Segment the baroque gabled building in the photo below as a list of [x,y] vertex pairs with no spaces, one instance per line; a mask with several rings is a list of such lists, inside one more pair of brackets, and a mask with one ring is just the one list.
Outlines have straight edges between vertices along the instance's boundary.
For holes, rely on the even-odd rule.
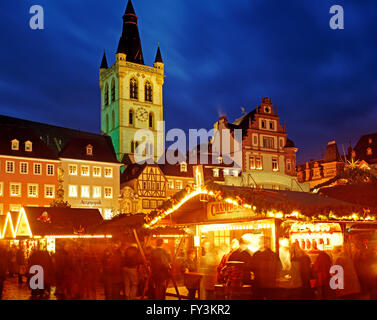
[[153,67],[145,65],[140,37],[137,23],[138,19],[135,13],[131,0],[129,0],[123,19],[123,28],[115,56],[115,62],[109,67],[105,53],[99,69],[99,83],[101,94],[101,131],[111,137],[119,161],[127,154],[132,160],[139,144],[134,137],[137,130],[142,129],[149,129],[153,134],[144,151],[156,160],[163,151],[163,143],[157,143],[157,125],[159,121],[163,121],[163,101],[164,65],[159,47],[158,47]]
[[[257,108],[231,123],[223,116],[214,124],[215,132],[222,132],[223,129],[230,129],[232,140],[231,150],[238,148],[242,148],[242,157],[239,161],[238,165],[243,173],[236,177],[229,175],[226,177],[225,184],[272,189],[308,191],[308,187],[299,183],[296,177],[296,153],[298,150],[295,146],[292,140],[288,139],[285,126],[281,124],[279,116],[270,99],[265,97]],[[238,146],[235,137],[235,130],[242,130],[242,137],[241,146]],[[235,156],[232,152],[230,156]]]

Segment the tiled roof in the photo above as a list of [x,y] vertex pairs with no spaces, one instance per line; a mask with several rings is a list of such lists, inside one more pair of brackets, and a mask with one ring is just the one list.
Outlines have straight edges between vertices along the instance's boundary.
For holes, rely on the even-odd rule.
[[[68,128],[61,127],[27,120],[21,119],[0,115],[0,127],[4,126],[4,125],[25,127],[34,131],[36,136],[46,144],[56,157],[61,156],[77,159],[112,162],[118,162],[115,153],[113,145],[109,136],[101,135]],[[86,151],[85,145],[90,143],[93,147],[93,158],[86,157],[82,154]],[[78,148],[85,144],[83,149],[78,150]],[[77,150],[79,152],[75,154]]]
[[[3,155],[32,158],[39,158],[57,160],[58,158],[47,146],[34,132],[32,129],[18,126],[4,125],[0,125],[0,154]],[[18,140],[19,144],[18,150],[12,150],[11,145],[11,140]],[[32,143],[32,147],[31,151],[25,151],[25,142],[29,141]]]

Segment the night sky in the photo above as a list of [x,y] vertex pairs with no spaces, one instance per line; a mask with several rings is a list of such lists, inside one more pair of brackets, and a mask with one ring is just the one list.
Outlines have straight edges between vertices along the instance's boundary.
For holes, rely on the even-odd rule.
[[[346,150],[350,140],[355,144],[360,136],[377,131],[377,0],[352,1],[326,0],[235,0],[134,0],[133,4],[139,19],[139,27],[145,63],[152,66],[158,42],[160,45],[167,75],[164,87],[164,116],[168,128],[210,128],[220,115],[226,115],[230,122],[241,116],[241,106],[250,111],[266,96],[270,97],[288,131],[288,135],[299,149],[298,162],[319,158],[328,141],[336,139],[341,153],[343,144]],[[98,69],[105,48],[109,64],[113,64],[122,26],[122,17],[128,0],[1,0],[0,5],[0,102],[0,114],[95,132],[100,131],[100,94],[98,84]],[[329,8],[335,4],[343,5],[345,17],[345,30],[331,30],[329,26]],[[45,30],[34,30],[29,29],[30,7],[35,4],[42,5],[45,12]]]

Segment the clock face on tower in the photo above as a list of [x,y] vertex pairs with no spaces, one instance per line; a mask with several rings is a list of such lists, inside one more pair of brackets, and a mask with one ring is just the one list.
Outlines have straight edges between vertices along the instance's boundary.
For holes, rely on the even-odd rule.
[[144,122],[147,121],[148,117],[148,112],[145,108],[141,107],[142,108],[138,108],[136,112],[136,118],[140,121]]

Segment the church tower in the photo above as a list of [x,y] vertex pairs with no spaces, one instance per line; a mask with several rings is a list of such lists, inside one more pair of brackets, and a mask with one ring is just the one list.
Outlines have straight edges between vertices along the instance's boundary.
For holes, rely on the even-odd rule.
[[131,0],[129,0],[123,18],[123,30],[119,42],[114,63],[109,68],[105,52],[100,67],[100,79],[99,83],[101,94],[101,131],[111,137],[118,158],[121,162],[126,154],[132,162],[138,145],[134,138],[135,132],[140,129],[148,129],[152,131],[154,136],[154,144],[148,144],[144,152],[147,156],[153,154],[153,158],[156,162],[158,155],[162,154],[164,146],[157,144],[157,121],[163,121],[163,101],[164,65],[159,46],[153,67],[145,66],[137,22],[137,18]]

